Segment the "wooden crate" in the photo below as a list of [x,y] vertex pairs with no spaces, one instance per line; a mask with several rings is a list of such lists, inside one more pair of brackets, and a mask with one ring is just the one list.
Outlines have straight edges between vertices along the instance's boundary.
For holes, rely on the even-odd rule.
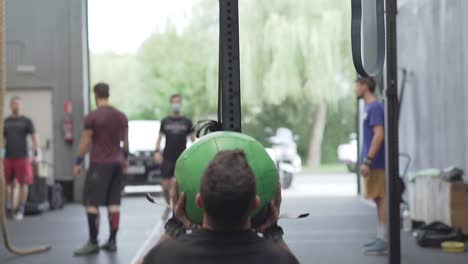
[[446,190],[449,194],[448,196],[448,200],[450,211],[444,213],[449,214],[449,217],[445,220],[449,223],[454,227],[462,229],[465,234],[468,234],[468,184],[464,183],[450,184],[445,183],[446,187],[445,185]]

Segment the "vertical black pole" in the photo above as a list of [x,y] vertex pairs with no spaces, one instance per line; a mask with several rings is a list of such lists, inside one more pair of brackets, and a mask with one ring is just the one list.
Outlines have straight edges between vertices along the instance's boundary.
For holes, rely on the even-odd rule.
[[86,89],[86,98],[83,99],[85,107],[84,106],[85,113],[89,113],[91,110],[91,99],[90,95],[91,89],[91,72],[90,61],[89,29],[89,0],[85,0],[87,1],[84,1],[84,14],[85,18],[84,19],[85,23],[86,53],[85,72],[86,70],[86,84],[84,88]]
[[398,159],[399,147],[398,133],[399,109],[397,79],[397,38],[396,23],[397,5],[397,0],[386,0],[386,26],[387,56],[386,97],[386,154],[387,164],[386,168],[387,184],[388,218],[389,244],[389,251],[388,264],[401,264],[400,224],[400,198],[397,191],[398,185],[397,181],[399,176],[399,157]]
[[238,6],[238,0],[219,0],[220,12],[220,27],[219,74],[219,81],[220,111],[221,122],[223,130],[241,132],[241,99],[240,82],[239,29]]
[[355,168],[354,166],[356,176],[357,184],[357,195],[361,195],[362,191],[360,171],[359,170],[359,165],[362,158],[361,155],[361,137],[360,139],[361,131],[361,117],[360,104],[360,100],[356,100],[356,126],[357,136],[356,134],[357,147],[356,152],[357,150],[357,157],[356,164],[354,164]]

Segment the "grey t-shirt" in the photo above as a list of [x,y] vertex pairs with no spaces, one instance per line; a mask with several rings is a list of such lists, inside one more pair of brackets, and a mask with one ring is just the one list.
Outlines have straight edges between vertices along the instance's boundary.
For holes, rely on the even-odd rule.
[[28,151],[27,136],[35,133],[35,129],[32,120],[24,116],[11,116],[5,119],[4,132],[6,147],[5,157],[10,159],[27,158],[28,156]]

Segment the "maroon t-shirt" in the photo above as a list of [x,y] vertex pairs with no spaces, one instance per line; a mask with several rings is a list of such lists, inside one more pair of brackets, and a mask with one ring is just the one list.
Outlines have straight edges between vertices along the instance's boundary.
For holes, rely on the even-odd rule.
[[126,129],[128,128],[128,119],[123,113],[110,106],[102,106],[88,114],[85,119],[85,129],[92,131],[92,137],[91,160],[92,163],[118,163],[124,161],[124,155],[122,147]]

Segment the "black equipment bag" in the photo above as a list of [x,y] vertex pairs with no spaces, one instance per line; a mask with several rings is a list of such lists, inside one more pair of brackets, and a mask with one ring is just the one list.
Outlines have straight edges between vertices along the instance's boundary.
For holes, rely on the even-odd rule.
[[63,189],[61,185],[57,183],[50,185],[49,186],[48,191],[49,197],[50,209],[53,210],[60,209],[64,207],[65,202],[65,198],[63,193]]
[[28,216],[34,215],[38,215],[43,213],[47,211],[50,207],[48,202],[46,200],[45,202],[37,203],[26,202],[24,214]]
[[419,230],[418,229],[416,239],[418,245],[425,248],[441,248],[442,242],[449,241],[463,241],[464,237],[460,230],[456,230],[440,222],[434,222],[430,224],[423,227]]
[[463,177],[464,175],[464,171],[461,169],[455,166],[451,166],[443,170],[441,176],[443,180],[449,182],[453,183],[462,182],[464,181]]
[[48,192],[48,188],[46,178],[40,177],[35,177],[34,183],[30,187],[29,185],[28,198],[25,207],[25,215],[35,215],[43,213],[49,209]]

